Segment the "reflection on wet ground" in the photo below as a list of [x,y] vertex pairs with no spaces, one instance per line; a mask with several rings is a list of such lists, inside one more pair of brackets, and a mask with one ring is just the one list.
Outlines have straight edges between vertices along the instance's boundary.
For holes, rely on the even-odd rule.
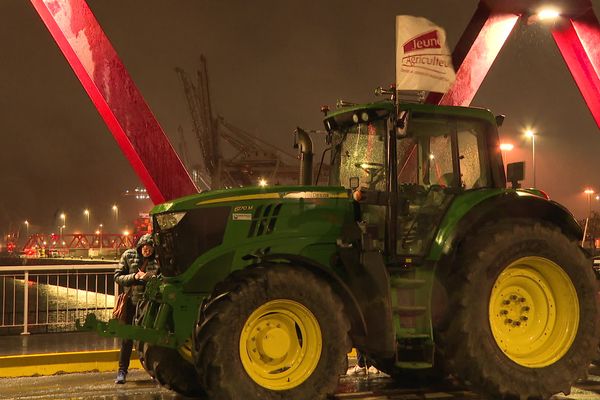
[[[0,379],[0,399],[34,399],[39,400],[66,399],[135,400],[184,400],[185,398],[157,385],[144,371],[136,370],[129,373],[127,385],[115,385],[113,381],[115,376],[115,372],[59,375],[44,377],[18,378]],[[410,388],[401,386],[390,378],[371,374],[369,377],[342,377],[339,388],[333,399],[340,400],[413,400],[446,399],[482,399],[484,398],[457,386],[449,384],[433,387]],[[569,396],[560,395],[554,396],[553,400],[600,400],[600,369],[592,366],[589,378],[578,383]]]
[[477,399],[482,398],[460,386],[449,383],[441,383],[434,386],[420,385],[400,383],[386,376],[373,375],[372,374],[367,377],[351,377],[345,376],[341,377],[337,393],[334,398],[337,399],[368,399],[372,400],[397,399],[415,399]]

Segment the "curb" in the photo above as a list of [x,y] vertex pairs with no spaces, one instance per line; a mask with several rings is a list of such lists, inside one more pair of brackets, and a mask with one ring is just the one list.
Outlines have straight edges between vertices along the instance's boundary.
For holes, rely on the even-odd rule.
[[[7,378],[41,376],[45,376],[68,373],[101,372],[117,371],[118,365],[119,350],[103,350],[99,351],[50,353],[26,355],[4,356],[0,356],[0,378]],[[136,351],[133,350],[129,369],[143,369]],[[356,358],[356,349],[351,349],[353,350],[347,355],[351,358]]]
[[[102,350],[100,351],[49,353],[27,355],[5,356],[0,356],[0,378],[6,378],[40,376],[52,375],[65,373],[117,371],[118,365],[119,350]],[[130,369],[140,369],[142,368],[135,350],[132,354]]]

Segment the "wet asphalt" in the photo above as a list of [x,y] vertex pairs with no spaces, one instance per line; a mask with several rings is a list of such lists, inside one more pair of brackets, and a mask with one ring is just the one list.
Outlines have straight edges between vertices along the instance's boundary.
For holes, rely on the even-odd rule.
[[[59,399],[63,400],[86,399],[111,400],[185,400],[186,398],[159,386],[143,370],[132,370],[125,385],[114,385],[114,372],[100,373],[80,373],[38,377],[8,378],[0,378],[0,399],[23,399],[38,400]],[[484,399],[479,396],[460,387],[447,384],[437,387],[426,387],[412,388],[402,387],[390,378],[372,374],[367,377],[342,377],[336,394],[332,399],[343,400],[414,400],[437,399]],[[591,367],[588,379],[577,383],[569,396],[561,395],[554,396],[552,400],[563,400],[570,399],[577,400],[600,399],[600,368]]]

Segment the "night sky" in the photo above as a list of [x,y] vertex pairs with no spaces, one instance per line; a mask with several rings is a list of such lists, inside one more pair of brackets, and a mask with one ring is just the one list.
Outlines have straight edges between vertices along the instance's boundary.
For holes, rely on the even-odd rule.
[[[213,110],[226,120],[291,152],[293,128],[322,129],[320,105],[334,106],[337,99],[364,102],[375,100],[373,89],[393,83],[395,70],[394,29],[395,15],[408,14],[426,17],[446,29],[450,47],[453,48],[476,8],[478,0],[326,0],[322,1],[278,0],[143,0],[91,0],[87,1],[176,149],[180,141],[177,126],[183,125],[191,164],[201,162],[181,85],[173,69],[178,66],[190,72],[198,67],[201,53],[207,57]],[[83,209],[91,210],[91,230],[103,222],[106,231],[119,231],[139,213],[150,210],[152,203],[122,196],[122,192],[141,184],[34,9],[27,0],[0,0],[0,194],[0,234],[24,228],[23,221],[30,220],[30,232],[58,230],[60,212],[67,213],[67,232],[87,229]],[[524,128],[532,125],[536,131],[536,184],[581,219],[589,210],[583,190],[588,185],[600,191],[600,134],[546,27],[517,25],[472,104],[508,115],[500,137],[516,146],[507,156],[507,162],[525,160],[529,169],[523,186],[531,186],[531,144],[521,136]],[[119,207],[119,227],[110,208],[116,203]],[[593,0],[596,12],[600,14],[600,0]],[[600,211],[600,202],[593,201],[592,208]]]

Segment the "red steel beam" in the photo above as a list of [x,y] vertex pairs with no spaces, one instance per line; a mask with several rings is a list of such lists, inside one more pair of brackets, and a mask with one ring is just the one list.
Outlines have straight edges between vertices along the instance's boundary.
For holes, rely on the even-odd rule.
[[598,126],[600,127],[600,45],[600,25],[596,16],[591,8],[581,17],[570,18],[567,23],[553,30],[552,35],[580,91]]
[[437,103],[442,105],[469,106],[492,65],[520,17],[521,14],[493,11],[485,3],[481,2],[453,52],[453,63],[456,69],[456,80],[447,92],[442,96],[433,94],[427,98],[427,103]]
[[30,0],[77,76],[128,160],[146,188],[151,199],[155,204],[193,193],[197,193],[197,189],[159,124],[90,9],[85,0]]

